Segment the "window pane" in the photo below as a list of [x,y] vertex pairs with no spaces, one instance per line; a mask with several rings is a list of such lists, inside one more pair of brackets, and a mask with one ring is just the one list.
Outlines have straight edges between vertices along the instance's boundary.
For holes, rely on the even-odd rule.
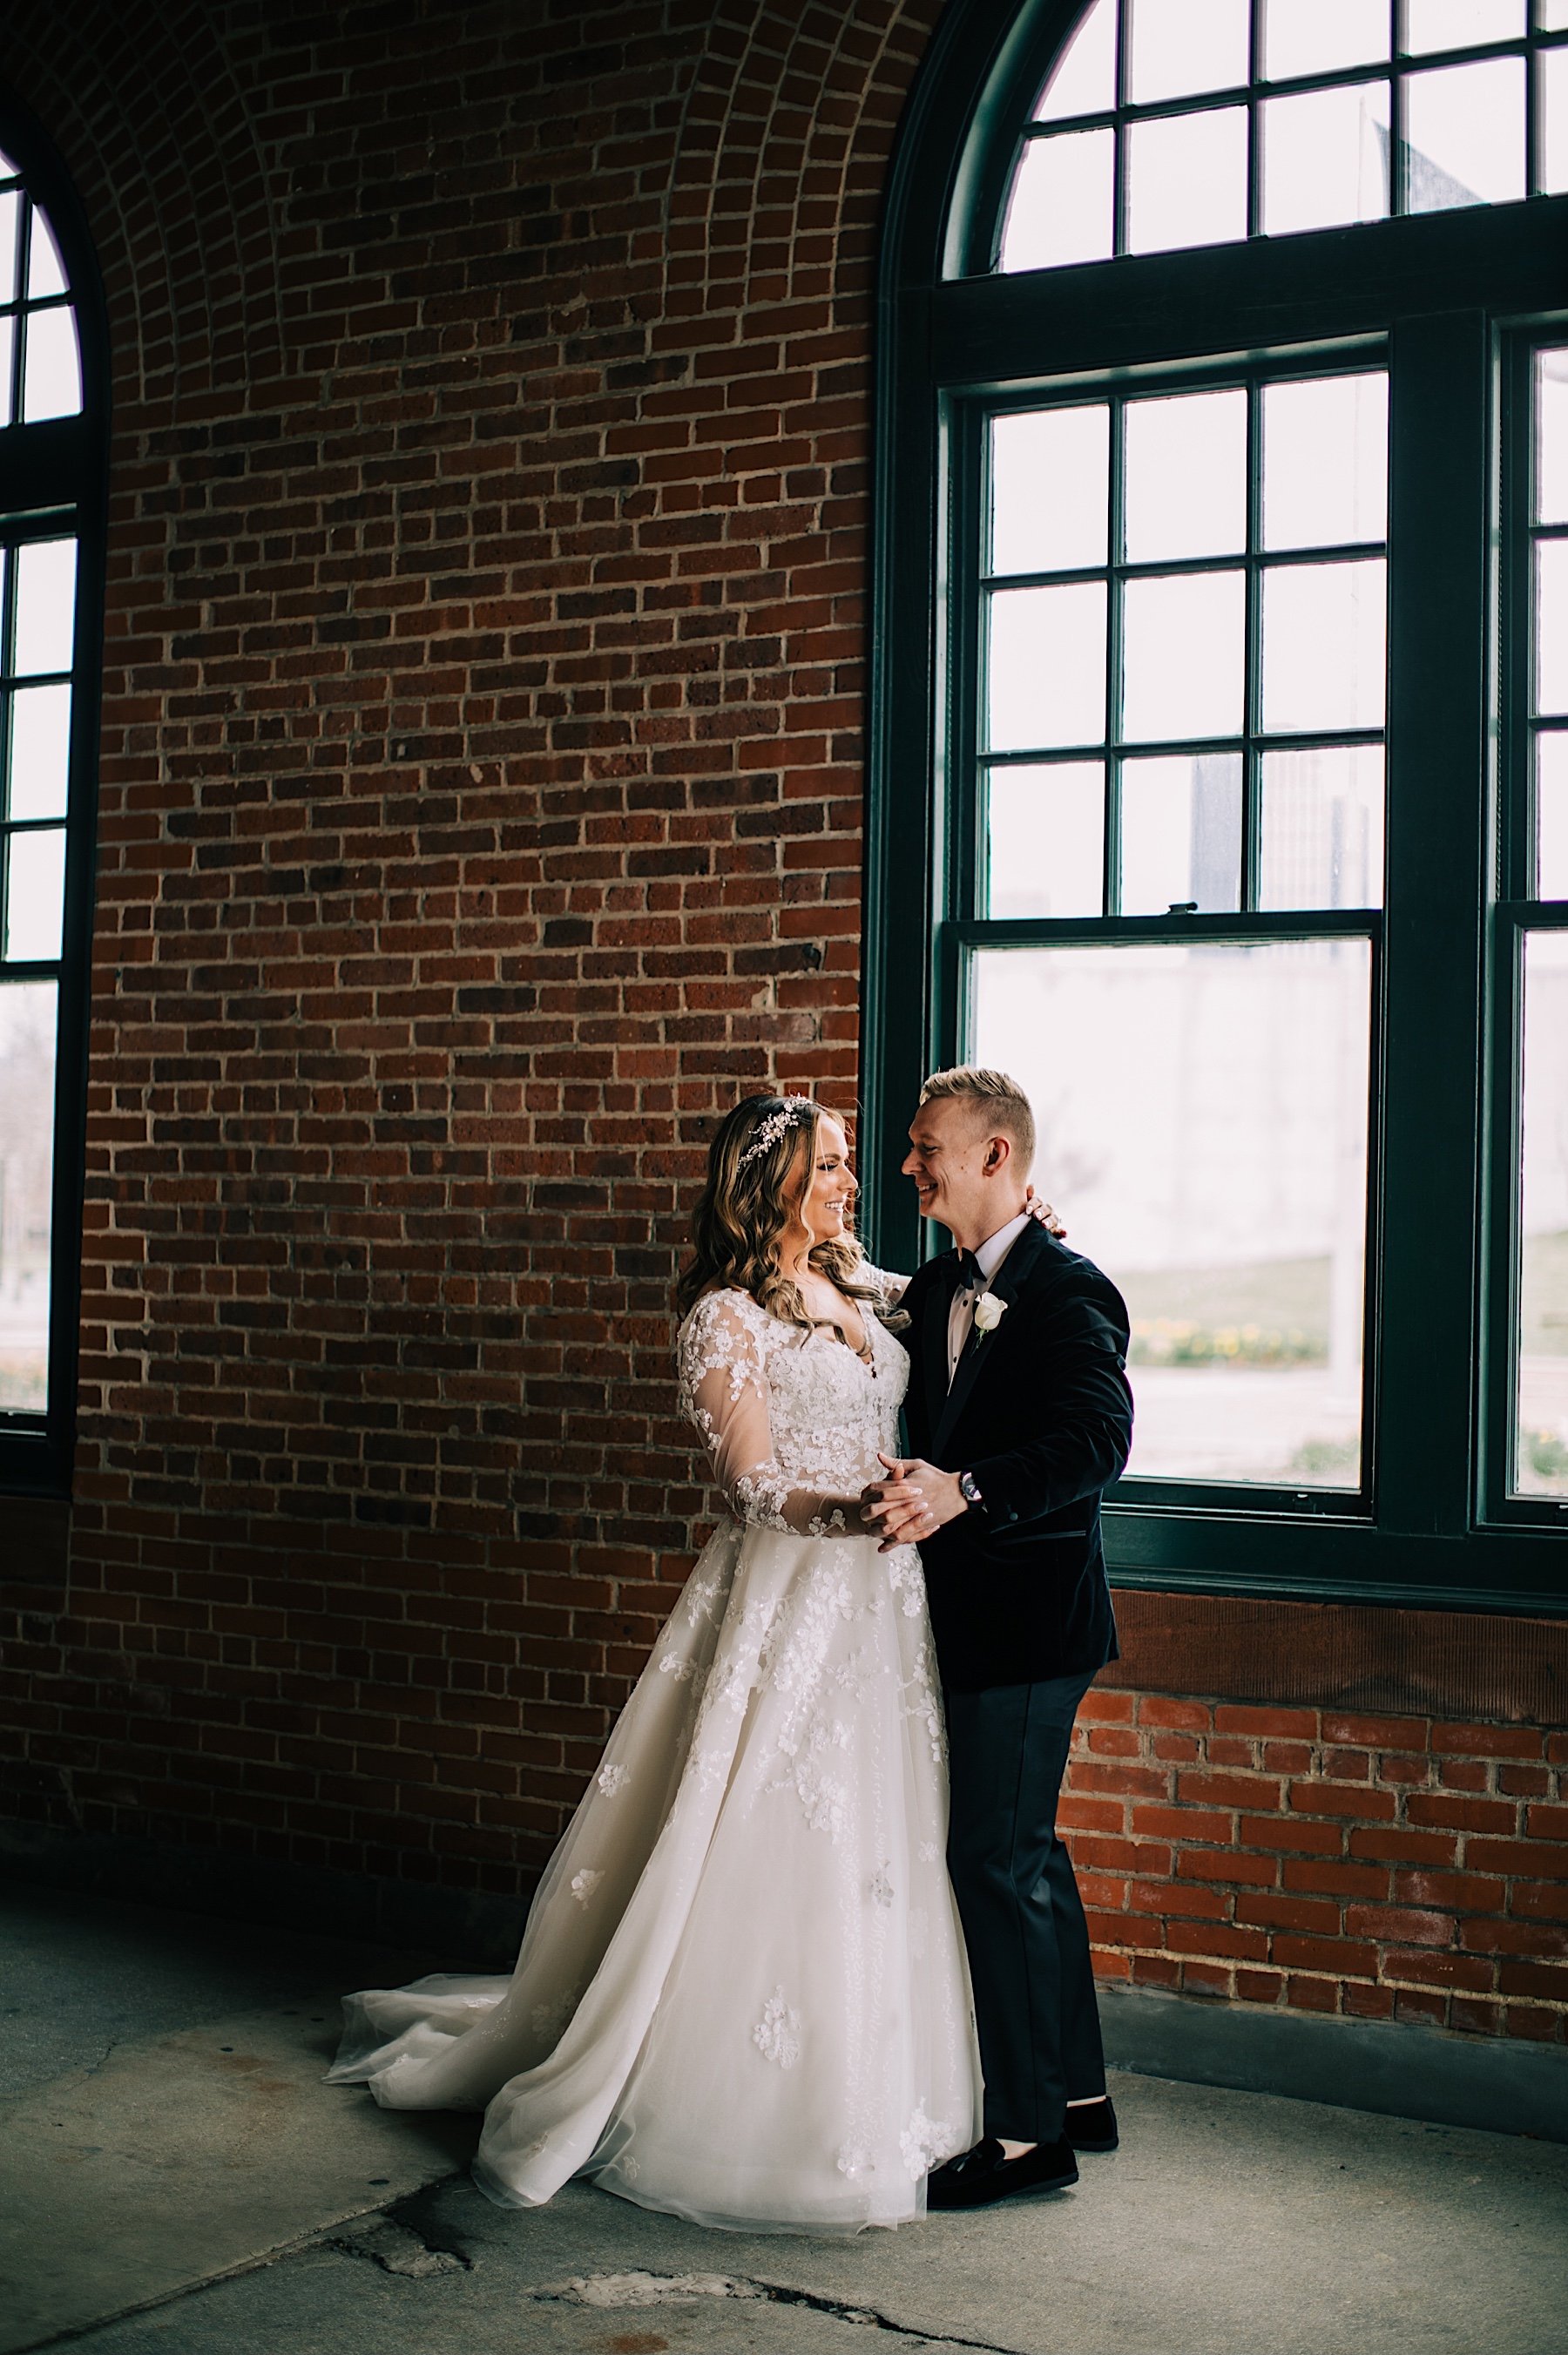
[[6,846],[5,955],[11,962],[56,959],[60,955],[62,932],[65,835],[63,827],[42,832],[12,834]]
[[1561,193],[1568,188],[1568,47],[1539,52],[1539,66],[1543,101],[1540,172],[1541,193]]
[[72,538],[26,543],[13,552],[16,569],[16,670],[20,677],[70,669],[74,639],[76,544]]
[[991,571],[1000,573],[1054,570],[1104,564],[1107,546],[1109,410],[1102,404],[1025,412],[996,419],[992,428]]
[[10,188],[0,194],[0,303],[9,303],[16,297],[16,286],[21,197],[19,189]]
[[1266,101],[1261,110],[1264,233],[1276,235],[1383,218],[1389,210],[1389,99],[1387,83],[1374,82]]
[[1518,1397],[1516,1480],[1520,1494],[1568,1497],[1568,933],[1538,931],[1525,940],[1521,1094],[1520,1325],[1516,1337]]
[[1536,709],[1546,714],[1568,713],[1568,540],[1548,540],[1537,545],[1536,675]]
[[1389,55],[1390,14],[1386,0],[1264,0],[1264,74],[1272,80],[1381,60]]
[[1104,581],[994,592],[990,600],[988,660],[988,743],[992,750],[1008,751],[1094,743],[1104,736],[1106,589]]
[[1005,272],[1017,272],[1103,259],[1113,252],[1115,133],[1108,130],[1061,133],[1028,143],[1013,184],[998,266]]
[[67,806],[70,700],[71,688],[65,685],[18,688],[11,698],[7,816],[27,821],[65,816]]
[[1265,549],[1283,549],[1382,539],[1386,531],[1387,377],[1380,372],[1267,385],[1263,391],[1264,498],[1263,536]]
[[1036,108],[1036,120],[1048,121],[1111,111],[1115,102],[1115,61],[1116,14],[1115,0],[1096,0],[1073,34]]
[[1121,911],[1127,915],[1163,914],[1175,906],[1189,903],[1200,912],[1233,912],[1240,905],[1243,791],[1243,762],[1238,753],[1128,760],[1123,765],[1121,812]]
[[53,983],[12,983],[0,988],[0,1410],[42,1414],[46,1405],[48,1326],[55,1085],[56,986]]
[[1264,910],[1358,908],[1381,905],[1383,843],[1383,753],[1381,746],[1329,746],[1270,752],[1262,757],[1262,779],[1259,906]]
[[1263,582],[1263,725],[1269,732],[1381,727],[1384,710],[1385,619],[1384,563],[1380,560],[1268,569]]
[[1165,250],[1242,240],[1247,232],[1246,110],[1235,108],[1135,123],[1128,131],[1129,245],[1133,252]]
[[1407,0],[1406,48],[1414,52],[1466,48],[1519,37],[1526,32],[1527,0]]
[[1525,68],[1523,59],[1505,59],[1410,75],[1405,83],[1409,210],[1418,212],[1520,198],[1525,195]]
[[1067,917],[1101,914],[1104,900],[1104,777],[1099,762],[1068,762],[992,770],[987,789],[988,855],[986,914],[992,919]]
[[1240,733],[1243,716],[1245,579],[1238,570],[1221,572],[1131,580],[1125,585],[1124,614],[1124,734],[1129,741],[1176,741]]
[[1568,899],[1568,735],[1552,731],[1538,737],[1536,803],[1537,874],[1534,895],[1541,899]]
[[1535,421],[1536,435],[1535,520],[1545,523],[1568,522],[1568,348],[1545,350],[1536,355]]
[[1568,0],[1538,0],[1538,22],[1541,29],[1548,31],[1568,29]]
[[68,293],[68,282],[55,237],[43,213],[36,207],[32,208],[27,287],[27,298],[34,301]]
[[12,424],[13,346],[16,322],[14,314],[0,318],[0,429]]
[[73,311],[68,305],[27,315],[23,408],[26,422],[79,413],[82,407],[80,361]]
[[1249,70],[1249,0],[1205,0],[1197,7],[1189,0],[1131,0],[1131,97],[1138,103],[1245,85]]
[[1125,413],[1125,497],[1126,558],[1134,562],[1243,551],[1246,541],[1247,396],[1241,389],[1221,392],[1128,402]]
[[1122,1287],[1132,1313],[1137,1416],[1130,1473],[1164,1478],[1265,1482],[1303,1488],[1354,1487],[1359,1481],[1371,959],[1366,941],[986,951],[976,957],[976,1025],[965,1057],[1015,1072],[1031,1097],[1041,1134],[1035,1179],[1059,1208],[1080,1247]]

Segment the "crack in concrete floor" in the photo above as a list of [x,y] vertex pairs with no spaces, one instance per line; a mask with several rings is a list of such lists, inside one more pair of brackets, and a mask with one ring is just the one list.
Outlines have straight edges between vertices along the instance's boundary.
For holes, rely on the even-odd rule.
[[[798,2309],[904,2339],[912,2355],[940,2347],[955,2355],[1027,2355],[1027,2350],[904,2325],[874,2307],[784,2284],[746,2276],[628,2272],[579,2276],[539,2286],[524,2294],[532,2301],[614,2313],[687,2305],[709,2297]],[[77,2343],[113,2325],[191,2301],[217,2287],[328,2249],[404,2280],[420,2281],[473,2270],[475,2260],[444,2235],[427,2240],[432,2222],[417,2217],[443,2186],[432,2184],[426,2191],[323,2233],[313,2234],[255,2262],[184,2286],[172,2294],[37,2342],[26,2355],[47,2355],[47,2350]]]
[[956,2350],[958,2355],[1026,2355],[1026,2350],[901,2324],[877,2308],[756,2277],[708,2275],[667,2275],[642,2271],[573,2277],[540,2286],[530,2293],[534,2301],[622,2311],[689,2303],[703,2297],[726,2298],[797,2307],[905,2339],[914,2350],[942,2346]]
[[434,2248],[389,2215],[377,2217],[357,2229],[327,2234],[320,2244],[334,2248],[347,2255],[374,2263],[382,2272],[411,2279],[424,2279],[438,2275],[470,2271],[473,2261],[447,2249]]
[[81,2342],[118,2325],[155,2315],[324,2249],[372,2263],[381,2272],[415,2279],[473,2269],[473,2259],[444,2237],[434,2237],[434,2228],[410,2222],[440,2192],[464,2179],[461,2172],[437,2179],[420,2191],[387,2205],[358,2211],[325,2231],[317,2228],[256,2255],[200,2275],[159,2295],[132,2302],[19,2347],[15,2355],[48,2355],[48,2350]]

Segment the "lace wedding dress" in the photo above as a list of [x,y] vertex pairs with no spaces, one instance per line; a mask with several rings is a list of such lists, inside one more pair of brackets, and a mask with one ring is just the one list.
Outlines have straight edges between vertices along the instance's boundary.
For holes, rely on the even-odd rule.
[[636,2202],[713,2226],[832,2232],[894,2225],[923,2213],[927,2170],[979,2140],[981,2084],[961,1934],[944,1863],[946,1813],[944,1739],[920,1561],[912,1548],[880,1555],[848,1508],[896,1439],[909,1359],[896,1337],[869,1314],[869,1364],[825,1327],[804,1333],[729,1289],[700,1299],[677,1338],[681,1409],[704,1438],[732,1514],[703,1550],[540,1886],[511,1978],[441,1977],[346,1998],[346,2036],[332,2080],[366,2083],[385,2105],[485,2111],[475,2171],[481,2189],[504,2205],[535,2206],[577,2175]]

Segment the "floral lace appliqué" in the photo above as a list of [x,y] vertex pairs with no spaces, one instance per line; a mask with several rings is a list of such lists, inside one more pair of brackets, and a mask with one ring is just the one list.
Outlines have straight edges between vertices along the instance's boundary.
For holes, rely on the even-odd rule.
[[913,1548],[901,1547],[887,1557],[887,1577],[890,1590],[901,1597],[901,1608],[905,1617],[917,1618],[924,1612],[926,1602],[923,1573],[918,1553]]
[[762,2016],[752,2030],[752,2041],[764,2058],[786,2071],[794,2067],[800,2057],[800,2013],[787,2005],[782,1987],[777,1985],[764,2005]]
[[714,1604],[721,1590],[722,1581],[716,1572],[700,1579],[694,1576],[688,1584],[682,1603],[688,1625],[695,1627],[705,1623],[711,1624],[714,1618]]
[[930,2173],[934,2166],[951,2153],[955,2141],[955,2129],[949,2123],[930,2120],[922,2103],[916,2108],[900,2137],[901,2153],[911,2179],[916,2180]]
[[850,1503],[880,1471],[877,1452],[896,1453],[898,1416],[908,1378],[908,1355],[869,1306],[864,1321],[871,1350],[869,1364],[826,1328],[808,1330],[771,1315],[742,1291],[726,1288],[700,1298],[681,1327],[677,1347],[679,1411],[703,1441],[734,1515],[743,1522],[832,1541],[866,1535]]
[[575,1995],[571,1989],[552,2001],[533,2006],[530,2014],[530,2025],[535,2035],[542,2039],[549,2039],[552,2045],[560,2041],[560,2037],[575,2008]]
[[574,1874],[570,1884],[571,1895],[579,1904],[586,1907],[604,1877],[602,1870],[583,1870]]
[[616,1797],[630,1781],[630,1768],[623,1764],[607,1764],[601,1768],[597,1780],[597,1786],[602,1795],[608,1798]]

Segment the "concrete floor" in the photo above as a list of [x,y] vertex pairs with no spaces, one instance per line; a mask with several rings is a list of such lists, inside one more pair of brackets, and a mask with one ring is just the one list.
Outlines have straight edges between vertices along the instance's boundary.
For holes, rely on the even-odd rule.
[[69,2344],[96,2355],[839,2355],[873,2345],[1012,2355],[1568,2355],[1568,2147],[1126,2075],[1115,2082],[1125,2141],[1066,2195],[847,2243],[708,2233],[577,2186],[539,2212],[501,2212],[480,2198],[463,2173],[477,2121],[379,2112],[362,2092],[323,2086],[339,1989],[412,1976],[432,1962],[12,1886],[0,1912],[0,2351]]

